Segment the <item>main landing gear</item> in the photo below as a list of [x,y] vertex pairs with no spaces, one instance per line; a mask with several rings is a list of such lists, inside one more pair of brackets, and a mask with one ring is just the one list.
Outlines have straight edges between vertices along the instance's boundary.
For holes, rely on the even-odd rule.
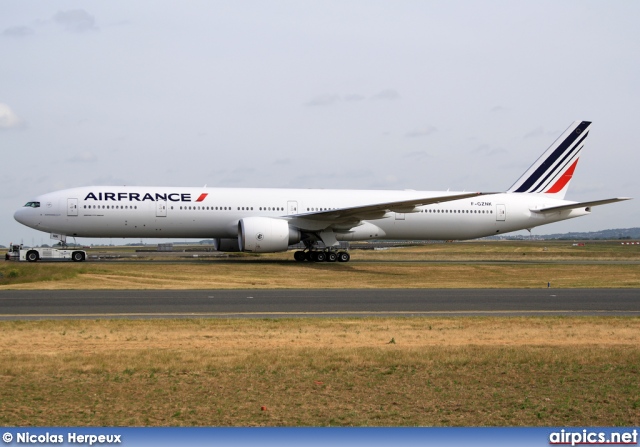
[[313,250],[305,251],[301,250],[294,253],[294,259],[299,262],[307,261],[314,262],[347,262],[350,260],[350,256],[348,252],[344,251],[340,251],[338,252],[330,250],[325,250],[321,251],[317,250]]

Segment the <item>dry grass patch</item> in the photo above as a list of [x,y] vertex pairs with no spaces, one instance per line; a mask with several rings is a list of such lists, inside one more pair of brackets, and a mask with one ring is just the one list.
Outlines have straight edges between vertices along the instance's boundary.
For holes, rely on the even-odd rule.
[[120,263],[88,264],[57,263],[32,265],[19,264],[20,272],[14,277],[4,276],[0,281],[0,289],[161,289],[310,288],[535,288],[546,287],[548,281],[556,288],[594,287],[599,288],[640,288],[640,265],[510,264],[471,264],[401,263],[299,264],[291,262],[207,262],[203,263],[173,263],[151,264]]
[[638,425],[640,421],[640,318],[375,318],[355,319],[84,321],[0,322],[0,425],[244,425],[378,425]]
[[634,246],[622,246],[619,242],[589,241],[583,246],[574,246],[572,241],[474,241],[465,242],[432,244],[421,246],[397,248],[386,250],[368,252],[363,258],[369,260],[414,260],[447,261],[572,261],[580,260],[601,261],[621,260],[630,261],[640,260],[640,247]]
[[[544,287],[550,281],[554,287],[595,287],[599,288],[640,287],[640,246],[623,246],[618,243],[588,243],[583,247],[575,247],[569,242],[478,242],[430,244],[424,246],[397,248],[382,251],[358,250],[352,253],[355,263],[294,263],[291,252],[259,255],[242,253],[233,254],[233,258],[178,259],[148,252],[143,255],[160,262],[120,262],[60,263],[0,263],[0,289],[157,289],[310,288],[529,288]],[[133,253],[131,249],[113,248],[114,254]]]

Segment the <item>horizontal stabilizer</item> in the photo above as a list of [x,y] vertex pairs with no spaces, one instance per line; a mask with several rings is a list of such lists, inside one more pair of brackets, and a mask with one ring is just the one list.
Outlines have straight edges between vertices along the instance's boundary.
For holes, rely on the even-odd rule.
[[585,208],[589,208],[595,206],[618,202],[628,200],[632,198],[624,197],[622,198],[614,198],[594,201],[573,203],[571,204],[556,206],[546,208],[538,209],[531,209],[532,212],[540,213],[544,213],[557,212],[575,209]]

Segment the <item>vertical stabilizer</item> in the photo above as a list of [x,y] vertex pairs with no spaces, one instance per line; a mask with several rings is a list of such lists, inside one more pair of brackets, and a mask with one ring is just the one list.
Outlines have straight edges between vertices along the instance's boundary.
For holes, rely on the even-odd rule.
[[586,121],[575,121],[512,186],[508,191],[514,193],[541,193],[550,194],[563,200],[578,162],[579,157],[592,122]]

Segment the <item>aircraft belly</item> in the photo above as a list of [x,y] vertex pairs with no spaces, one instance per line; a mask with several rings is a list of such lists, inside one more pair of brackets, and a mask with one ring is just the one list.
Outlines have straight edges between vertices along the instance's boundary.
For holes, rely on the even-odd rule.
[[105,213],[87,213],[74,217],[60,217],[47,219],[39,228],[43,231],[59,233],[71,236],[86,237],[119,237],[188,238],[237,237],[237,220],[222,221],[209,218],[191,216],[187,218],[178,215],[163,217],[158,217],[153,214],[146,217],[131,215],[110,216]]
[[[473,215],[448,216],[419,213],[412,215],[407,214],[404,220],[386,220],[378,224],[386,233],[385,239],[444,240],[471,239],[495,234],[499,227],[493,215],[480,216]],[[471,225],[472,219],[477,221]]]

